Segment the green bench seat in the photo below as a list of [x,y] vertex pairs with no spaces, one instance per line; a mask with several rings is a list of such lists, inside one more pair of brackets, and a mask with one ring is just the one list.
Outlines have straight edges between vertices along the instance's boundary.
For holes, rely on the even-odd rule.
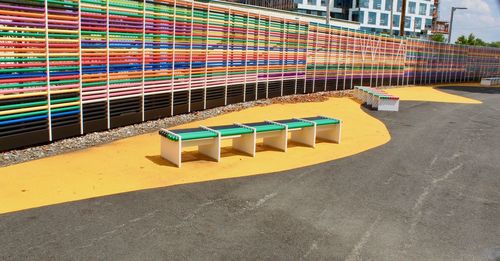
[[[212,138],[217,137],[217,133],[201,128],[190,128],[192,129],[171,130],[170,131],[180,136],[182,140],[190,140],[208,138]],[[178,136],[174,135],[171,133],[161,130],[160,130],[159,134],[169,139],[174,141],[178,141],[179,140]]]
[[287,125],[288,129],[298,129],[300,128],[311,127],[315,125],[309,122],[294,119],[290,119],[288,120],[282,120],[276,121],[276,122]]
[[255,128],[257,133],[264,132],[276,131],[285,129],[285,127],[280,125],[266,122],[256,122],[254,123],[245,123],[244,125]]
[[323,117],[319,116],[315,117],[311,117],[303,118],[302,119],[311,121],[315,122],[317,126],[335,124],[339,124],[340,122],[340,121],[336,119]]
[[222,126],[218,126],[210,127],[209,128],[217,131],[220,132],[220,133],[222,137],[238,135],[253,133],[253,130],[236,125],[226,125]]

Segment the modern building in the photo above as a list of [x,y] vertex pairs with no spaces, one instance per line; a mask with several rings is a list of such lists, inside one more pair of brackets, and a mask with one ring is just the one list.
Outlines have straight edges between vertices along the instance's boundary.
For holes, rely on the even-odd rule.
[[[360,23],[362,29],[368,30],[374,32],[379,32],[390,31],[391,27],[391,19],[392,21],[392,28],[395,33],[399,33],[400,23],[404,23],[405,31],[406,35],[413,34],[426,34],[430,31],[432,27],[434,8],[434,4],[432,0],[407,0],[405,21],[401,21],[401,15],[403,0],[353,0],[353,6],[349,11],[350,19],[351,20],[357,19]],[[392,10],[392,20],[391,17],[391,8]]]
[[[401,13],[403,0],[333,0],[331,8],[331,17],[353,21],[358,21],[361,25],[361,29],[373,32],[389,32],[391,28],[391,8],[392,10],[392,25],[394,33],[399,33],[400,22],[405,22],[405,34],[429,34],[432,27],[434,10],[434,0],[408,0],[407,4],[405,21],[401,21]],[[301,13],[323,16],[326,16],[327,4],[328,0],[294,0],[297,5],[297,11]]]

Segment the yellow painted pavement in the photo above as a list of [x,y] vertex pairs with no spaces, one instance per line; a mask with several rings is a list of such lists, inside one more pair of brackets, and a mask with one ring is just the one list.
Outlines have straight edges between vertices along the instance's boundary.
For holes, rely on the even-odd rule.
[[[202,125],[219,125],[237,122],[250,122],[271,119],[280,119],[321,115],[329,116],[343,120],[342,144],[320,142],[315,149],[291,144],[287,153],[277,151],[260,146],[255,158],[240,154],[224,147],[221,163],[213,162],[196,153],[195,148],[190,149],[183,153],[183,168],[174,167],[159,156],[159,136],[156,132],[124,139],[107,144],[79,151],[0,168],[0,213],[4,213],[59,203],[138,190],[213,180],[263,174],[287,170],[316,164],[356,154],[387,143],[390,139],[390,134],[383,123],[367,114],[361,109],[359,104],[350,98],[330,98],[329,101],[297,104],[278,104],[251,108],[176,127],[178,128],[191,127]],[[427,87],[412,87],[389,90],[392,94],[400,95],[402,100],[421,99],[444,102],[478,103],[476,101],[454,95],[450,95]],[[229,141],[225,141],[225,146],[229,145]],[[432,100],[427,96],[432,95]]]
[[416,86],[414,87],[396,88],[384,90],[393,95],[399,96],[401,101],[423,101],[436,102],[453,103],[476,104],[481,104],[482,102],[477,100],[464,97],[444,92],[431,86]]

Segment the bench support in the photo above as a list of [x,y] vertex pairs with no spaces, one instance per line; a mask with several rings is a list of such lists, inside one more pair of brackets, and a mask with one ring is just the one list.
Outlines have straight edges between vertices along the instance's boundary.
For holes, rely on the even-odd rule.
[[294,130],[291,134],[291,141],[293,141],[313,148],[315,147],[316,135],[316,126],[312,126],[310,127],[306,127],[299,130]]
[[288,131],[286,130],[281,130],[279,131],[269,132],[263,133],[259,133],[257,134],[257,138],[263,138],[263,144],[266,146],[270,147],[286,152],[287,150],[287,137]]
[[161,143],[161,157],[169,161],[178,167],[181,167],[181,154],[182,150],[181,141],[173,141],[165,137],[161,136],[160,135]]
[[338,124],[317,126],[317,128],[316,132],[317,138],[340,144],[341,136],[341,123]]
[[378,111],[398,111],[399,109],[399,99],[379,99],[378,106]]
[[220,154],[221,144],[219,136],[218,138],[214,138],[212,143],[201,145],[198,146],[198,149],[199,153],[213,159],[218,162],[220,161]]
[[234,138],[232,141],[232,145],[233,149],[240,151],[249,155],[253,157],[255,157],[256,151],[256,136],[255,131],[254,133],[241,135],[242,136],[238,138]]

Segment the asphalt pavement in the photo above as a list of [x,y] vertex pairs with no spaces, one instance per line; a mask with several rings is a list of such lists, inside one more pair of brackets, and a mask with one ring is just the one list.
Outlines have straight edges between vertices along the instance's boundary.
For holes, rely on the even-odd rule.
[[350,157],[317,165],[271,174],[146,190],[44,207],[0,215],[0,260],[271,260],[500,260],[500,88],[460,87],[445,87],[441,90],[484,101],[480,105],[419,102],[402,102],[399,113],[366,111],[386,124],[393,138],[388,144]]

